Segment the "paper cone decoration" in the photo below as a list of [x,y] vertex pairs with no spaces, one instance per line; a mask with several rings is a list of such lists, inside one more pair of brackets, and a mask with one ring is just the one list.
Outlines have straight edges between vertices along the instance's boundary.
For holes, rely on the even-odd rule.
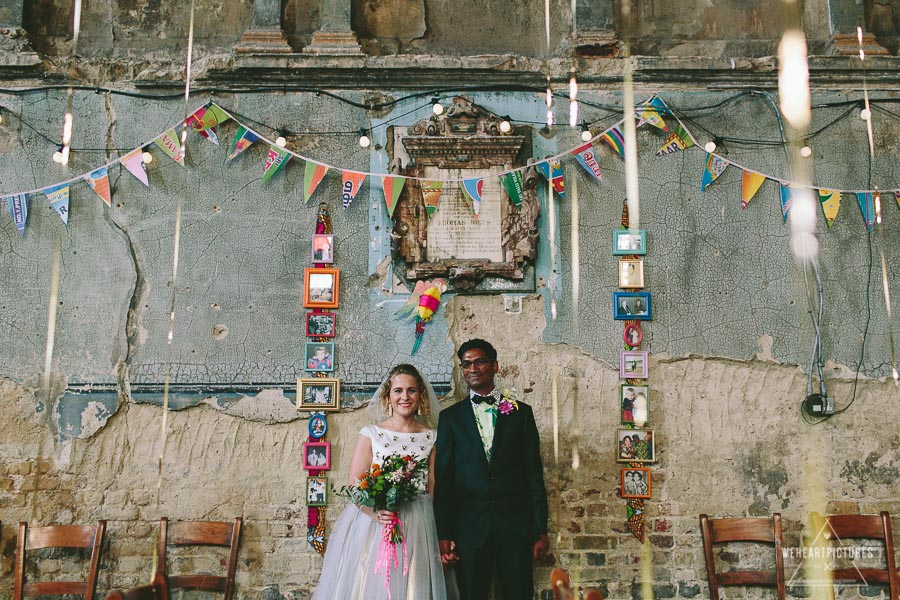
[[422,184],[423,201],[425,205],[427,217],[431,219],[436,211],[441,197],[443,182],[441,181],[424,181]]
[[154,141],[169,157],[182,166],[184,166],[184,158],[180,144],[178,133],[173,128],[157,138]]
[[857,192],[856,194],[861,211],[868,231],[873,231],[875,218],[874,209],[874,200],[871,192]]
[[480,210],[481,197],[483,188],[483,179],[471,179],[462,181],[462,188],[469,204],[476,218],[479,214]]
[[597,162],[593,146],[591,143],[587,143],[575,149],[571,152],[582,167],[598,181],[602,179],[600,168]]
[[841,197],[840,192],[834,190],[820,189],[818,195],[822,210],[826,220],[827,226],[831,227],[839,212]]
[[107,206],[111,206],[111,198],[108,174],[108,168],[104,166],[90,173],[83,178],[104,202]]
[[392,217],[395,209],[397,201],[405,184],[406,178],[402,177],[386,176],[382,176],[382,187],[386,205],[389,216]]
[[642,120],[638,126],[646,122],[660,129],[668,131],[668,127],[663,119],[662,115],[671,114],[668,108],[665,104],[658,96],[654,95],[650,100],[645,103],[639,115]]
[[343,181],[342,186],[342,206],[344,209],[348,208],[355,198],[358,193],[362,183],[367,174],[351,171],[342,171],[342,177]]
[[780,200],[783,218],[784,223],[787,219],[792,207],[793,201],[793,191],[789,186],[782,184],[779,185],[780,191]]
[[259,136],[254,132],[241,125],[236,132],[227,160],[231,160],[243,152],[254,143],[259,140]]
[[120,162],[127,170],[144,184],[144,185],[149,187],[149,183],[145,167],[142,156],[142,149],[139,148],[132,151],[120,158]]
[[764,181],[767,178],[763,175],[745,170],[744,169],[742,177],[741,209],[745,209],[756,194]]
[[547,180],[551,182],[553,190],[557,193],[561,200],[565,200],[565,187],[561,163],[555,160],[552,164],[545,161],[536,164],[538,172]]
[[262,179],[263,183],[268,182],[272,177],[283,169],[289,161],[292,155],[288,151],[276,146],[270,146],[265,163],[264,174]]
[[704,191],[727,169],[729,163],[722,158],[714,154],[710,153],[708,155],[701,182],[701,190]]
[[624,135],[619,126],[615,126],[604,133],[599,138],[609,144],[619,157],[624,159]]
[[69,183],[65,183],[46,188],[42,191],[50,201],[52,207],[67,226],[69,211],[69,202],[70,198],[69,191]]
[[329,168],[324,165],[316,163],[312,161],[307,161],[305,165],[304,182],[304,186],[303,190],[305,203],[308,203],[315,190],[320,183],[327,172]]
[[523,201],[522,197],[524,193],[524,179],[521,171],[516,170],[512,172],[500,175],[499,178],[511,201],[517,207],[521,206]]
[[20,194],[7,197],[8,209],[17,230],[20,235],[24,235],[28,213],[28,206],[29,194]]

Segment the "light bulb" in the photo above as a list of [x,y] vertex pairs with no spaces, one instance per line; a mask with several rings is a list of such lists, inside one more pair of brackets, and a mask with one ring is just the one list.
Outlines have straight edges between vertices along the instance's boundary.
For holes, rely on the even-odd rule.
[[715,151],[717,147],[717,145],[714,141],[710,141],[705,144],[704,148],[706,152],[711,153]]
[[60,163],[62,162],[63,156],[61,151],[58,150],[53,153],[52,158],[53,162]]
[[432,110],[435,115],[440,115],[444,112],[444,108],[438,99],[434,99],[433,102],[433,106]]
[[811,156],[812,152],[811,148],[807,145],[805,145],[799,150],[801,157],[807,158]]
[[861,110],[860,114],[860,118],[864,120],[868,120],[870,118],[871,114],[870,110],[867,108],[865,108]]
[[150,152],[145,150],[146,151],[143,151],[141,156],[142,160],[145,164],[149,164],[153,162],[153,156]]
[[363,148],[367,148],[370,146],[371,142],[370,138],[364,133],[363,132],[360,136],[359,141],[359,145]]
[[509,133],[511,130],[511,124],[508,119],[503,119],[500,124],[499,127],[500,131],[504,133]]
[[275,145],[281,148],[285,148],[286,146],[286,140],[284,136],[280,135],[279,135],[275,141]]
[[589,129],[585,128],[581,133],[581,139],[586,142],[591,140],[592,136],[593,137],[591,132]]

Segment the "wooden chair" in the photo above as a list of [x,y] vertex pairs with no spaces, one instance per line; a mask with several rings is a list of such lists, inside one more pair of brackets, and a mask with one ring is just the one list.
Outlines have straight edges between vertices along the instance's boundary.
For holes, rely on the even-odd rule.
[[[579,600],[572,589],[569,577],[565,570],[559,568],[555,568],[551,571],[550,578],[551,587],[554,595],[554,600]],[[580,595],[581,600],[604,600],[603,593],[594,588],[585,588]]]
[[[164,516],[160,521],[160,530],[157,551],[159,570],[166,578],[170,589],[189,589],[224,592],[224,600],[231,600],[233,593],[239,543],[242,524],[242,518],[238,517],[233,522],[213,521],[182,521],[170,523]],[[225,576],[201,574],[186,574],[174,575],[168,573],[167,556],[167,546],[217,546],[229,548],[229,555]]]
[[118,590],[113,590],[107,595],[105,600],[170,600],[168,586],[165,577],[162,573],[157,572],[154,576],[152,582],[148,585],[133,588],[126,591]]
[[[705,513],[700,515],[701,531],[711,600],[719,600],[719,586],[762,586],[775,587],[778,600],[784,600],[786,596],[786,589],[782,548],[783,543],[781,517],[779,513],[774,513],[771,519],[759,517],[710,519]],[[731,542],[755,542],[774,545],[775,563],[775,571],[753,570],[717,571],[713,551],[713,544]]]
[[[40,527],[30,527],[24,522],[19,523],[14,570],[14,583],[13,600],[21,600],[26,597],[50,595],[64,595],[71,594],[82,595],[85,600],[92,600],[96,592],[98,569],[101,549],[106,529],[106,521],[102,520],[95,526],[63,525],[55,525]],[[90,549],[91,553],[86,581],[38,581],[26,582],[25,567],[27,551],[48,548],[73,548]]]
[[[900,578],[897,573],[895,562],[890,516],[888,512],[884,511],[877,515],[822,515],[815,513],[810,514],[813,535],[829,542],[837,541],[840,545],[847,540],[869,539],[882,541],[884,545],[885,564],[883,568],[858,567],[852,564],[846,567],[826,566],[826,570],[831,573],[834,583],[854,582],[869,585],[874,583],[888,586],[890,600],[897,600],[900,593]],[[829,590],[832,599],[834,597],[833,585]]]

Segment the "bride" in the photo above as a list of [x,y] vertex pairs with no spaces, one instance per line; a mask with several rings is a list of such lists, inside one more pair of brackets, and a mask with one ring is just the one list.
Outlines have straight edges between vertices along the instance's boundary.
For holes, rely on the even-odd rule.
[[[376,425],[367,425],[360,431],[350,464],[348,485],[356,485],[361,475],[374,464],[379,464],[390,454],[408,454],[419,460],[429,460],[428,488],[416,498],[400,507],[399,512],[407,552],[398,551],[399,566],[390,566],[389,590],[384,571],[376,572],[376,562],[384,526],[390,524],[394,514],[385,510],[374,511],[370,508],[348,504],[336,521],[328,543],[321,576],[312,600],[447,600],[448,593],[441,561],[432,505],[435,428],[439,406],[433,390],[412,365],[400,364],[391,369],[386,379],[370,402],[370,408],[383,419]],[[409,570],[404,574],[406,560]]]

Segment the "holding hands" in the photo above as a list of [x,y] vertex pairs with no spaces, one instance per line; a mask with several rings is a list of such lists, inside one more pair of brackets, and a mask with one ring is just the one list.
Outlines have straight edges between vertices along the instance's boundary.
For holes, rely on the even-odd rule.
[[456,546],[454,541],[450,540],[439,540],[439,545],[442,563],[446,565],[452,565],[458,562],[460,558],[455,551]]

